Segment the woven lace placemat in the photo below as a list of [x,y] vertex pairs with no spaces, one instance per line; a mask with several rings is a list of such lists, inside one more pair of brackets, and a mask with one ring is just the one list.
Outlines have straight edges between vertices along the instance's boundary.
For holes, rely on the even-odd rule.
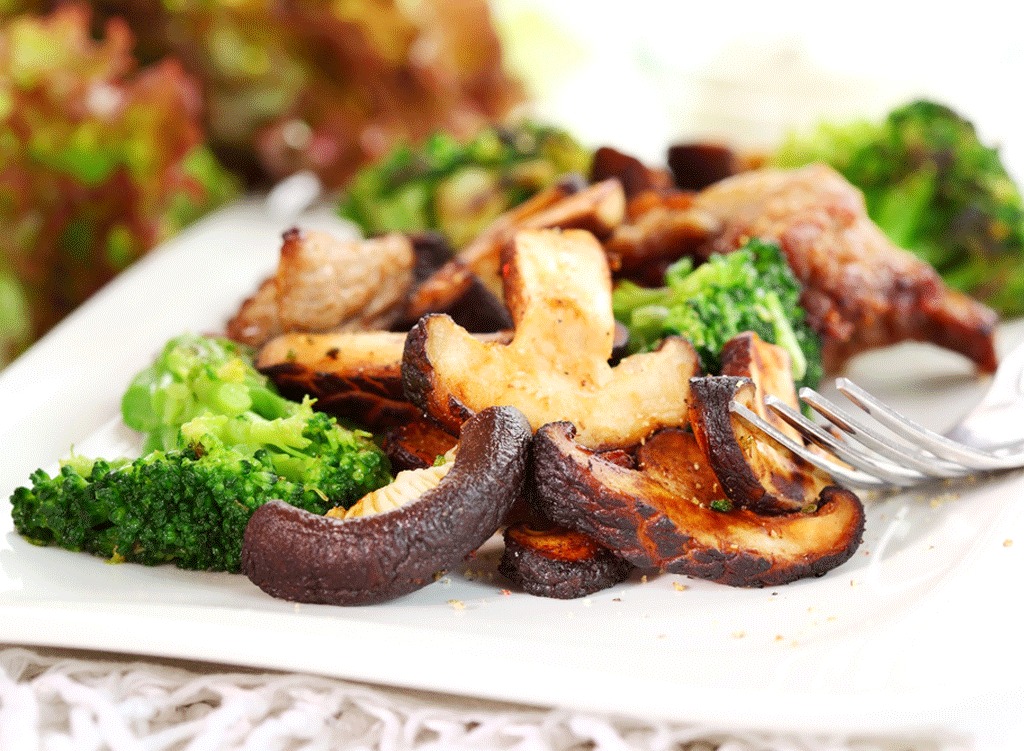
[[201,751],[244,750],[463,751],[482,749],[508,751],[954,751],[968,751],[970,744],[952,739],[889,739],[809,736],[788,737],[757,734],[728,735],[698,726],[642,721],[378,687],[329,678],[64,650],[0,646],[0,750],[24,750]]

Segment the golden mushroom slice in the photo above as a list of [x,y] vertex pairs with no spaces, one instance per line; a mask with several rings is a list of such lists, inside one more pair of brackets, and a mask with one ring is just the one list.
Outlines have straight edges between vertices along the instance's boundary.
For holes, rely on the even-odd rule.
[[698,359],[690,343],[670,336],[657,351],[625,357],[614,368],[607,363],[613,348],[615,325],[612,313],[610,274],[603,249],[591,233],[579,230],[539,230],[519,232],[510,246],[504,272],[505,298],[516,328],[509,343],[485,342],[474,338],[447,315],[427,315],[408,333],[402,369],[406,397],[452,433],[471,415],[491,405],[514,405],[524,412],[534,430],[549,422],[564,420],[575,424],[579,441],[591,448],[610,448],[634,445],[659,428],[685,424],[689,378],[698,371]]

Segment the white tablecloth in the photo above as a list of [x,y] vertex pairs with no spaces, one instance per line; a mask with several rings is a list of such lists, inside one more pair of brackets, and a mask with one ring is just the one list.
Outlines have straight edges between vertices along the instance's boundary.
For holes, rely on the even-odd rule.
[[168,751],[175,750],[274,749],[388,751],[467,751],[471,749],[597,751],[963,751],[973,748],[966,740],[928,738],[895,740],[865,738],[780,737],[761,734],[723,735],[708,728],[640,721],[383,688],[314,676],[255,671],[218,666],[64,650],[0,646],[0,748],[5,751],[56,750]]

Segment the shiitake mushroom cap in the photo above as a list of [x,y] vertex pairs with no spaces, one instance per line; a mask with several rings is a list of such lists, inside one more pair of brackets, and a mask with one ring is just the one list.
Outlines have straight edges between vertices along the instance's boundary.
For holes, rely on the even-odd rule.
[[364,605],[387,601],[418,589],[434,581],[436,574],[456,564],[495,533],[519,494],[525,479],[531,435],[529,423],[515,407],[496,407],[482,410],[464,425],[454,466],[436,487],[398,509],[375,515],[344,520],[322,516],[276,501],[256,509],[245,531],[242,552],[242,571],[258,586],[272,596],[300,602],[342,605]]

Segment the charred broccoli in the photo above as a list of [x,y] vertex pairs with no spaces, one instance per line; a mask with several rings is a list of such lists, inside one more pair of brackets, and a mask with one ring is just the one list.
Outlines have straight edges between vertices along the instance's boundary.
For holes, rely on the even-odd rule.
[[244,348],[224,340],[187,336],[171,341],[153,366],[136,378],[126,395],[123,412],[148,433],[147,442],[159,446],[141,459],[108,461],[71,457],[53,478],[40,469],[31,476],[31,486],[16,489],[11,499],[16,530],[30,542],[89,552],[116,561],[131,561],[150,565],[172,562],[183,568],[237,571],[244,528],[255,508],[275,498],[321,515],[334,506],[347,506],[391,480],[387,459],[364,432],[343,430],[332,417],[312,411],[312,402],[294,403],[280,398],[253,368]]
[[728,340],[745,331],[754,331],[765,341],[781,346],[790,354],[796,386],[817,386],[823,371],[819,337],[807,324],[805,313],[799,304],[800,286],[777,245],[754,240],[728,255],[714,255],[695,270],[691,258],[683,258],[668,268],[665,278],[666,287],[652,289],[640,287],[628,281],[618,282],[613,295],[614,316],[629,328],[631,351],[649,351],[666,335],[677,334],[689,339],[697,350],[706,373],[718,373],[721,366],[720,351]]
[[896,244],[911,251],[934,266],[950,286],[973,295],[1006,315],[1024,314],[1024,204],[1017,186],[1006,172],[997,150],[982,143],[971,123],[946,106],[928,101],[917,101],[893,110],[882,123],[823,124],[810,134],[793,134],[771,159],[777,166],[794,167],[818,161],[830,164],[864,192],[869,215]]
[[486,128],[465,144],[444,133],[435,133],[419,148],[399,147],[378,163],[362,170],[353,178],[339,208],[340,215],[358,224],[367,234],[400,231],[439,230],[457,247],[464,245],[497,216],[549,185],[566,173],[587,173],[592,156],[567,133],[556,128],[528,123],[510,128],[496,127]]

